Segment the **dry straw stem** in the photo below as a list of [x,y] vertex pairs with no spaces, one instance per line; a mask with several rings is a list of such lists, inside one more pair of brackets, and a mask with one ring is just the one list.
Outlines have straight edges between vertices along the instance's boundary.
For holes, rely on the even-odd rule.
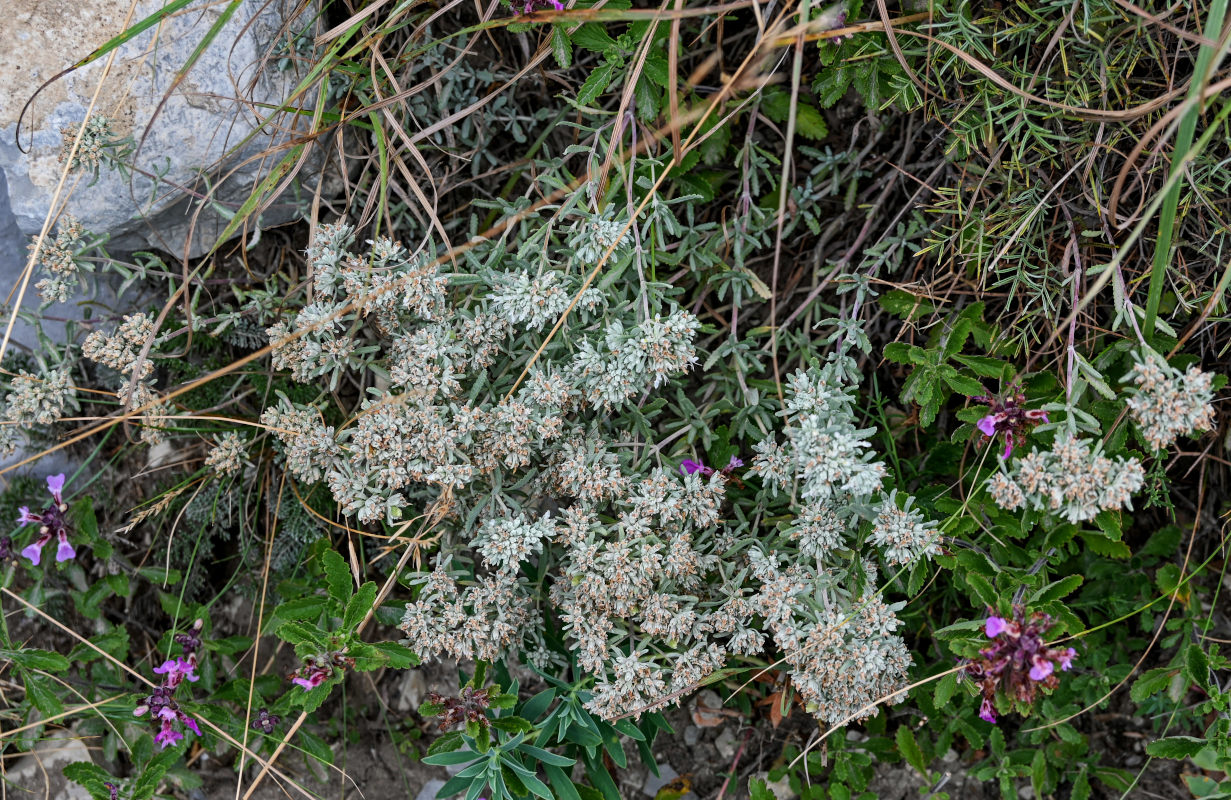
[[[1127,674],[1096,701],[1065,717],[1022,731],[1026,733],[1052,728],[1094,709],[1127,684],[1129,678],[1135,674],[1153,649],[1159,638],[1166,629],[1166,624],[1175,605],[1177,592],[1170,595],[1168,604],[1161,620],[1155,622],[1155,631],[1149,643]],[[1201,517],[1199,513],[1193,523],[1183,562],[1180,568],[1180,585],[1187,580],[1185,574],[1188,569],[1197,532],[1201,522]],[[1197,503],[1195,507],[1199,509],[1204,506],[1205,486],[1205,472],[1203,471],[1199,482]]]
[[[379,591],[373,604],[355,630],[354,636],[360,635],[374,615],[375,609],[381,605],[390,592],[397,578],[412,556],[418,558],[419,548],[412,543],[404,551],[397,565],[391,572]],[[268,759],[264,762],[261,770],[243,795],[241,800],[248,800],[268,772],[277,773],[273,766],[294,734],[307,718],[307,713],[302,711]],[[414,522],[424,517],[420,516],[407,521],[397,528],[396,534],[400,535]],[[427,527],[415,538],[419,540],[438,523],[440,519],[430,519]],[[249,714],[251,702],[249,698]],[[239,790],[237,786],[237,798]]]
[[[60,443],[0,469],[0,475],[34,462],[47,455],[137,417],[151,409],[265,357],[274,349],[271,344],[165,394],[142,406],[111,415],[94,426],[70,436]],[[749,70],[764,59],[765,55],[760,47],[749,54],[735,72],[735,76],[710,98],[703,111],[693,111],[669,122],[628,153],[628,158],[669,134],[672,126],[682,126],[693,121],[703,121],[750,79]],[[556,203],[579,188],[593,177],[588,170],[569,185],[553,192],[525,209],[499,222],[474,240],[452,248],[433,262],[437,266],[453,261],[460,255],[476,245],[477,241],[491,238],[546,206]],[[523,380],[551,338],[562,325],[579,297],[579,292],[518,377],[517,385]],[[293,341],[347,313],[357,310],[355,305],[347,304],[317,324],[297,330],[289,339]],[[609,248],[587,279],[580,292],[589,287],[615,248]],[[156,329],[162,323],[187,284],[183,284],[164,307],[156,322]],[[668,166],[637,210],[638,215],[670,172]],[[695,130],[684,144],[686,152],[702,140],[694,141],[699,131]],[[374,295],[401,288],[401,282],[394,282]],[[152,343],[152,337],[143,349],[141,356],[147,356]],[[785,19],[791,11],[785,8],[778,19]],[[545,57],[549,49],[545,44],[538,54]],[[729,8],[745,7],[747,3],[731,3]],[[626,233],[636,215],[620,231]],[[770,35],[777,36],[780,25],[776,25]]]
[[[152,688],[156,686],[152,681],[94,644],[74,630],[63,624],[6,587],[0,587],[0,592],[18,601],[24,606],[62,630],[78,641],[96,651],[108,661],[128,674],[147,687]],[[228,743],[239,748],[255,761],[264,765],[264,771],[272,771],[275,776],[294,787],[311,800],[316,800],[316,797],[285,774],[272,767],[272,762],[267,762],[256,753],[247,748],[205,717],[201,717],[199,721]],[[0,742],[18,731],[0,731]],[[116,699],[112,698],[93,705],[98,705]],[[335,771],[340,771],[337,767],[330,765]]]

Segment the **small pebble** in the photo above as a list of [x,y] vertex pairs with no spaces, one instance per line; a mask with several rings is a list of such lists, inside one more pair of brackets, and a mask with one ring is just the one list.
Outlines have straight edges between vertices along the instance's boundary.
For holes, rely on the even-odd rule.
[[643,792],[653,798],[661,788],[671,781],[678,777],[678,773],[667,763],[660,761],[658,765],[660,774],[657,778],[653,773],[648,773],[643,788]]

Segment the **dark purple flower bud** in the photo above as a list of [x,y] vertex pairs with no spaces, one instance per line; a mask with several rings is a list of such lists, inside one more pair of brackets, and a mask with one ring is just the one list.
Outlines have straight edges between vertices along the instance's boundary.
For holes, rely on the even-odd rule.
[[276,728],[281,720],[280,716],[271,714],[267,708],[261,708],[254,719],[251,724],[252,729],[262,732],[266,734],[271,734]]

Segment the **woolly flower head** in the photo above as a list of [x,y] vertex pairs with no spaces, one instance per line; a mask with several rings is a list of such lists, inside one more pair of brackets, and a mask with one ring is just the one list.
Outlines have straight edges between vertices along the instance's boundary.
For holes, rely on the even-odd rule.
[[553,324],[569,305],[573,296],[567,287],[565,278],[561,273],[549,270],[531,278],[526,270],[499,274],[495,277],[493,291],[489,296],[494,312],[515,326],[524,323],[530,330],[539,330],[549,324]]
[[[148,338],[154,334],[155,327],[153,319],[143,312],[131,315],[126,315],[115,331],[109,335],[99,330],[92,331],[86,338],[83,344],[83,354],[89,359],[126,374],[131,372]],[[142,361],[140,374],[131,376],[140,379],[147,377],[153,372],[153,363],[147,358]]]
[[835,359],[810,372],[797,372],[788,379],[789,395],[784,413],[788,420],[786,446],[763,442],[755,448],[754,471],[763,477],[774,492],[794,478],[802,482],[801,497],[820,502],[851,497],[865,497],[879,491],[885,472],[884,465],[876,461],[867,441],[873,431],[869,429],[857,429],[854,424],[853,401],[847,389],[849,364],[844,359]]
[[206,457],[205,464],[220,474],[228,475],[238,472],[243,468],[245,461],[244,441],[237,432],[227,432],[216,438]]
[[1191,366],[1183,373],[1152,353],[1145,356],[1135,355],[1138,361],[1131,374],[1135,387],[1128,406],[1144,437],[1154,450],[1161,450],[1172,444],[1180,435],[1211,429],[1214,420],[1212,374]]
[[[92,265],[78,257],[86,248],[85,231],[80,222],[70,215],[66,215],[61,219],[55,239],[44,239],[42,247],[38,249],[37,258],[44,277],[35,285],[45,305],[54,302],[65,302],[77,289],[80,283],[79,274],[83,271],[92,271]],[[36,248],[36,242],[31,242],[29,249],[33,252]]]
[[1068,435],[1058,437],[1050,451],[1035,450],[1015,462],[1011,469],[1003,462],[1001,470],[988,481],[988,488],[994,501],[1007,511],[1025,507],[1056,514],[1074,523],[1092,519],[1102,510],[1131,508],[1131,496],[1143,486],[1144,470],[1135,458],[1109,460],[1101,454],[1101,447]]
[[59,420],[64,414],[66,407],[76,407],[76,394],[67,369],[58,369],[41,378],[27,373],[23,370],[11,381],[11,390],[5,401],[7,406],[3,414],[7,419],[25,425],[35,424],[49,425]]
[[320,225],[314,233],[309,247],[306,252],[307,259],[313,272],[314,287],[317,293],[326,296],[332,296],[340,276],[339,274],[342,263],[349,255],[349,248],[354,242],[354,226],[342,223]]
[[800,553],[811,557],[822,558],[832,551],[843,547],[848,523],[831,507],[825,504],[815,504],[805,508],[788,531],[789,538],[797,540]]
[[615,259],[628,240],[625,223],[612,218],[610,210],[605,210],[602,214],[589,216],[575,221],[572,234],[568,243],[576,257],[581,263],[590,265],[598,263],[609,248],[613,250],[611,259]]
[[535,553],[541,552],[544,541],[553,537],[556,531],[548,515],[532,522],[523,513],[515,516],[489,520],[484,523],[474,544],[487,564],[503,571],[514,572],[518,569],[520,562],[526,560]]
[[932,556],[940,553],[935,521],[925,520],[917,509],[912,508],[914,498],[908,498],[902,508],[898,508],[896,501],[896,489],[886,497],[874,522],[869,541],[883,550],[888,565],[904,565],[923,555]]
[[695,317],[687,311],[678,310],[665,318],[656,316],[630,331],[617,319],[607,326],[601,346],[585,340],[578,347],[578,354],[570,366],[572,382],[581,388],[587,403],[607,410],[623,404],[635,395],[660,386],[673,376],[687,371],[696,360],[693,340],[699,325]]
[[73,147],[78,135],[78,125],[67,126],[61,129],[62,147],[59,157],[60,163],[68,163],[69,169],[74,170],[81,168],[94,171],[105,157],[105,148],[113,143],[112,122],[108,117],[96,114],[88,119],[81,134],[81,139],[74,154]]

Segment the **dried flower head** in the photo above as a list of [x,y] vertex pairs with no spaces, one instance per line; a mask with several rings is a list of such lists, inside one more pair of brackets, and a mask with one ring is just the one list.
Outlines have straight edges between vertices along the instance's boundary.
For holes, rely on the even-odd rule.
[[1009,467],[1006,461],[1001,463],[1001,471],[991,477],[987,485],[993,499],[1000,507],[1009,510],[1025,507],[1056,514],[1072,523],[1093,519],[1100,511],[1131,507],[1131,497],[1144,484],[1144,470],[1137,459],[1119,457],[1113,461],[1101,455],[1101,444],[1093,445],[1064,433],[1057,438],[1050,452],[1035,450]]
[[224,433],[216,438],[205,459],[205,465],[222,475],[228,475],[236,473],[243,469],[245,462],[245,443],[242,437],[234,431]]
[[1154,450],[1161,450],[1171,445],[1180,435],[1212,429],[1214,420],[1212,375],[1192,366],[1182,373],[1153,352],[1145,355],[1135,354],[1138,362],[1130,374],[1135,385],[1128,406],[1144,437]]

